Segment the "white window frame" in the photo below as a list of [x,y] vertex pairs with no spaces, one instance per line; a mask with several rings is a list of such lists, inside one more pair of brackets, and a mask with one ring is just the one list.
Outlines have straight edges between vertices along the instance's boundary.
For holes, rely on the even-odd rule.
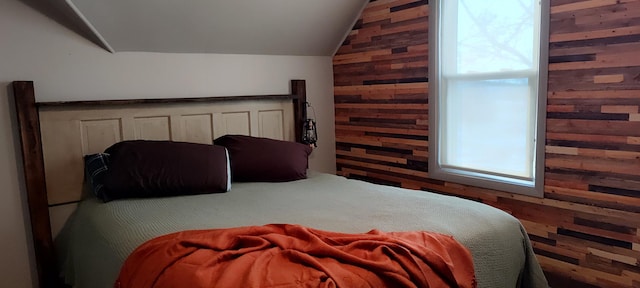
[[544,197],[544,172],[546,105],[548,64],[548,54],[549,0],[540,0],[540,24],[539,71],[521,71],[459,76],[459,79],[488,79],[521,77],[534,81],[538,73],[537,97],[535,105],[535,110],[536,119],[531,128],[532,145],[535,145],[533,171],[533,178],[531,179],[455,167],[447,167],[440,162],[443,148],[439,134],[443,133],[440,124],[441,109],[445,106],[442,100],[444,88],[441,65],[445,65],[440,52],[441,47],[440,26],[442,14],[441,3],[452,0],[435,0],[430,2],[429,65],[429,106],[429,177],[434,179],[497,190],[538,197]]

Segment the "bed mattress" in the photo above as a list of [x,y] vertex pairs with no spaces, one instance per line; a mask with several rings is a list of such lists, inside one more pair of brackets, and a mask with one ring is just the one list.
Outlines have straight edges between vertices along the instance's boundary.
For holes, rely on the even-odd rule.
[[473,258],[478,288],[547,287],[546,280],[534,255],[526,233],[517,219],[498,209],[469,200],[427,192],[378,185],[328,174],[310,172],[308,179],[284,183],[234,183],[229,193],[159,198],[118,200],[105,203],[93,198],[83,200],[55,241],[62,275],[68,283],[76,287],[112,287],[127,256],[137,247],[151,238],[178,231],[272,224],[298,224],[317,229],[347,233],[361,233],[376,229],[383,231],[431,231],[451,235],[470,250]]

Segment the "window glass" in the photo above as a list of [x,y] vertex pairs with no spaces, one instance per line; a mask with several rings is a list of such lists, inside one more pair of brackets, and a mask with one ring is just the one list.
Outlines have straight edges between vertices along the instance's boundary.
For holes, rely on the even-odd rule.
[[[541,38],[542,24],[548,22],[541,12],[541,2],[534,0],[439,0],[432,4],[432,27],[436,28],[430,41],[431,49],[436,58],[430,57],[431,84],[430,111],[430,175],[435,178],[484,187],[535,195],[542,195],[542,170],[535,164],[542,163],[544,143],[539,143],[543,138],[545,97],[546,85],[541,85],[546,79],[546,63],[540,60],[542,55],[546,58],[546,36]],[[541,39],[545,40],[541,46]]]

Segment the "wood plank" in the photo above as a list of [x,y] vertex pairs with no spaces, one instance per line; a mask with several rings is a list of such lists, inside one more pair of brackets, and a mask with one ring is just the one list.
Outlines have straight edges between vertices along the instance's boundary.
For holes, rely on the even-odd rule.
[[549,99],[590,99],[594,98],[599,99],[609,98],[616,99],[631,99],[638,98],[638,95],[640,95],[640,90],[631,90],[624,90],[584,91],[549,91],[548,95]]
[[548,146],[547,145],[545,149],[546,153],[569,155],[578,155],[578,148],[572,147],[549,146]]
[[339,135],[341,136],[336,136],[337,142],[343,142],[355,144],[362,144],[378,146],[382,146],[386,143],[387,144],[404,144],[417,147],[428,147],[428,141],[424,140],[419,140],[398,138],[388,137],[364,136],[359,136],[357,135],[353,136],[349,136]]
[[394,134],[403,135],[417,135],[428,136],[428,131],[425,129],[413,129],[391,128],[370,127],[362,126],[335,125],[336,130],[359,131],[370,131],[377,132]]
[[549,119],[547,122],[547,131],[561,133],[563,132],[572,133],[598,135],[625,136],[633,136],[635,137],[640,136],[640,123],[624,121],[606,121],[590,120],[568,119]]
[[382,104],[352,103],[336,103],[334,107],[338,109],[341,108],[348,108],[371,109],[415,109],[428,110],[428,104],[418,104],[414,103],[408,104],[394,104],[396,103]]
[[419,6],[408,9],[403,10],[396,12],[390,14],[391,23],[394,23],[413,19],[423,17],[425,17],[429,15],[429,10],[427,5],[423,5]]
[[602,105],[601,108],[601,112],[604,113],[628,113],[630,114],[639,112],[639,106],[635,105]]
[[553,34],[550,35],[550,43],[567,41],[571,41],[602,38],[621,36],[626,35],[635,35],[640,34],[640,26],[632,26],[630,27],[623,27],[615,29],[605,29],[592,31],[580,32],[565,33]]
[[616,254],[604,251],[599,250],[594,248],[587,248],[589,252],[600,257],[601,257],[613,260],[635,266],[636,264],[637,266],[638,259],[636,258],[623,255]]
[[611,68],[618,67],[622,68],[630,66],[636,66],[640,65],[640,60],[637,58],[628,58],[620,57],[612,60],[598,59],[591,61],[566,62],[564,63],[552,63],[548,66],[549,71],[558,71],[577,70],[581,70],[603,68]]
[[352,156],[359,158],[371,159],[375,160],[379,160],[392,163],[407,164],[407,160],[402,158],[389,157],[377,155],[369,154],[363,151],[357,151],[360,149],[352,149],[352,151],[337,151],[337,155]]
[[547,157],[545,161],[546,166],[552,168],[556,167],[598,172],[607,172],[624,174],[635,175],[640,174],[638,167],[639,163],[636,161],[612,160],[606,159],[598,159],[578,157],[566,156],[562,155],[562,156]]
[[354,164],[352,165],[377,169],[383,171],[395,172],[397,173],[416,176],[423,177],[427,177],[427,172],[418,171],[410,169],[400,168],[382,165],[380,164],[375,164],[358,161],[343,159],[338,158],[337,161],[338,164]]
[[618,74],[614,75],[595,75],[593,78],[593,82],[597,84],[608,83],[619,83],[624,81],[624,75],[622,74]]
[[333,61],[334,65],[339,65],[343,64],[356,63],[367,62],[371,61],[374,56],[385,55],[391,55],[392,52],[389,48],[384,50],[378,50],[358,53],[350,54],[338,55],[334,56]]
[[589,134],[562,133],[548,132],[547,131],[546,136],[547,140],[569,140],[583,142],[598,142],[603,141],[601,142],[616,143],[628,143],[630,137],[622,136],[599,135]]
[[552,15],[553,14],[566,12],[570,12],[583,9],[595,8],[605,6],[614,5],[619,2],[616,0],[590,0],[588,1],[583,1],[567,4],[555,6],[551,7],[550,11]]

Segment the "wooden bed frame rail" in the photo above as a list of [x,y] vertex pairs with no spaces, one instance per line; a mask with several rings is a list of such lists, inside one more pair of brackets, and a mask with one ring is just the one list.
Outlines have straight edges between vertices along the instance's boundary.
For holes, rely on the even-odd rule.
[[277,100],[290,99],[293,103],[295,138],[296,142],[302,142],[302,134],[304,106],[306,102],[306,87],[305,80],[291,80],[290,86],[291,94],[192,98],[152,99],[118,100],[56,102],[36,102],[33,81],[16,81],[12,83],[13,87],[20,139],[28,205],[35,253],[39,287],[60,287],[64,285],[59,280],[56,257],[53,245],[53,241],[46,184],[44,161],[39,114],[39,107],[62,106],[66,107],[79,106],[120,106],[140,104],[189,103],[256,100]]

